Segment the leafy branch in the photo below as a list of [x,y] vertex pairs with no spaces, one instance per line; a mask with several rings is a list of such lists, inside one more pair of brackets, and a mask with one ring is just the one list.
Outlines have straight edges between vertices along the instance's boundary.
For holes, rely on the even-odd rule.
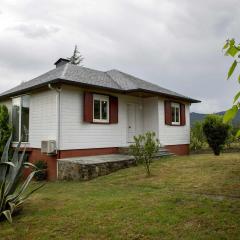
[[[240,55],[240,44],[236,44],[235,40],[233,39],[228,39],[223,47],[223,51],[225,51],[225,56],[229,56],[233,58],[233,61],[230,67],[227,75],[227,79],[229,79],[231,77],[239,63]],[[226,112],[224,115],[223,121],[226,123],[234,119],[240,108],[239,97],[240,99],[240,91],[238,91],[234,97],[233,99],[233,103],[232,107],[228,110]],[[240,135],[240,129],[237,133],[237,137],[239,137]],[[240,84],[240,73],[238,76],[238,81]]]

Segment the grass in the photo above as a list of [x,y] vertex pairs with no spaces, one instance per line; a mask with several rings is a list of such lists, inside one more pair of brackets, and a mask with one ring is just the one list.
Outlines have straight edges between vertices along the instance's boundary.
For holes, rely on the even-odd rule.
[[[228,144],[225,144],[222,151],[225,153],[235,153],[240,152],[240,142],[238,141],[234,141],[236,142],[232,142]],[[210,154],[212,153],[212,149],[209,146],[207,142],[205,142],[202,147],[202,148],[197,150],[191,149],[191,154],[202,154],[206,153]]]
[[35,239],[66,239],[87,239],[180,239],[240,239],[240,155],[231,153],[216,157],[209,154],[170,158],[154,162],[152,166],[152,177],[146,179],[143,165],[122,170],[112,174],[98,178],[88,182],[57,182],[49,183],[37,193],[33,195],[25,205],[21,214],[15,217],[13,226],[6,222],[0,223],[0,239]]

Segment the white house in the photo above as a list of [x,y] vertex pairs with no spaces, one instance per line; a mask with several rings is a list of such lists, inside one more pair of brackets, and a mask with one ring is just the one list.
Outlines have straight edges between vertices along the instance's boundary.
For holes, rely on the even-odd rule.
[[[104,72],[70,64],[68,60],[60,58],[55,64],[56,68],[38,77],[23,83],[5,92],[0,95],[0,102],[8,107],[14,129],[13,140],[16,144],[22,135],[22,141],[26,143],[30,162],[42,159],[48,162],[50,180],[56,178],[56,159],[68,157],[117,153],[119,148],[128,146],[132,141],[134,136],[149,131],[154,131],[162,144],[172,152],[179,154],[189,154],[190,128],[189,109],[191,104],[199,101],[166,89],[117,70],[112,70]],[[56,154],[41,154],[42,141],[49,141],[56,144]]]

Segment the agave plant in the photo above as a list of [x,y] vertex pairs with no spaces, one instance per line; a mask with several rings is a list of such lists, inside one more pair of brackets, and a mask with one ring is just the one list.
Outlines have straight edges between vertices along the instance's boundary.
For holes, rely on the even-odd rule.
[[[0,219],[6,218],[12,224],[12,216],[21,206],[26,199],[34,192],[44,185],[41,185],[28,192],[26,190],[35,173],[39,171],[34,165],[28,162],[24,162],[25,148],[23,152],[19,155],[21,143],[20,141],[15,149],[11,160],[9,160],[9,149],[11,142],[12,137],[11,136],[5,146],[0,162]],[[22,172],[25,167],[30,167],[34,169],[28,176],[25,181],[22,181]]]

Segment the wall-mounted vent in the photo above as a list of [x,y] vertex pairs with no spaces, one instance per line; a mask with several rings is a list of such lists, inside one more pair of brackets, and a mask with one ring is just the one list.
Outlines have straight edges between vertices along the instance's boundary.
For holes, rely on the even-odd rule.
[[56,141],[54,140],[44,140],[46,141],[42,141],[41,144],[41,153],[47,154],[50,155],[55,155],[57,154]]

